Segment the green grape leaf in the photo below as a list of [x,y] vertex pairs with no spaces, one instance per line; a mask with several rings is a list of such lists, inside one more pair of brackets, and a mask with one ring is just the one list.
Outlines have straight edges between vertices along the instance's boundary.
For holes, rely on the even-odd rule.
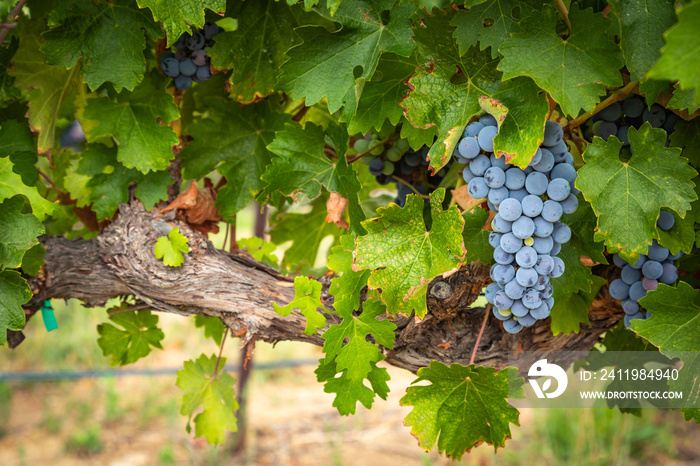
[[697,174],[680,155],[679,149],[664,147],[667,136],[663,129],[654,129],[646,122],[638,131],[631,127],[628,136],[633,154],[628,162],[622,162],[618,155],[622,143],[614,136],[605,141],[596,137],[583,154],[586,165],[580,169],[576,184],[592,207],[598,218],[597,230],[594,236],[596,241],[605,241],[609,253],[618,252],[627,261],[634,262],[639,255],[645,253],[652,240],[659,238],[656,222],[661,207],[668,207],[684,218],[690,207],[690,202],[697,198],[691,180]]
[[451,23],[455,28],[454,37],[459,47],[460,54],[464,54],[470,47],[479,44],[482,51],[490,47],[493,58],[498,57],[498,48],[512,34],[523,31],[519,24],[518,18],[524,18],[541,8],[542,3],[535,0],[465,0],[464,5],[469,10],[459,10]]
[[0,345],[4,345],[6,341],[8,329],[17,331],[21,330],[25,323],[25,316],[23,308],[21,306],[29,301],[33,295],[26,281],[18,272],[9,270],[0,270]]
[[[675,212],[670,212],[673,216],[675,220],[674,225],[669,231],[658,230],[659,237],[658,241],[661,245],[669,249],[671,254],[674,255],[681,251],[692,251],[696,238],[696,234],[694,226],[697,219],[692,215],[688,215],[684,218],[679,217]],[[691,205],[691,213],[700,211],[700,202],[696,200]],[[696,185],[696,195],[700,187]]]
[[14,166],[9,157],[0,158],[0,202],[19,194],[23,194],[30,201],[34,215],[40,220],[44,220],[44,218],[52,213],[58,208],[57,204],[51,203],[40,195],[35,187],[26,186],[22,181],[21,176],[13,171]]
[[44,26],[43,21],[22,22],[20,38],[20,46],[13,59],[9,74],[15,78],[15,85],[29,102],[29,121],[33,129],[39,132],[37,145],[40,152],[45,152],[53,148],[57,140],[56,126],[61,116],[61,111],[65,104],[71,101],[82,85],[79,66],[75,66],[68,70],[62,67],[54,66],[47,63],[43,54],[40,50],[41,32]]
[[523,32],[515,33],[503,43],[499,50],[504,56],[497,68],[503,72],[503,79],[510,79],[519,76],[529,76],[557,102],[566,114],[576,116],[581,108],[587,111],[592,110],[606,92],[605,86],[616,87],[622,85],[622,78],[619,70],[623,65],[619,55],[619,48],[606,33],[611,22],[600,13],[595,13],[590,9],[580,10],[577,4],[572,4],[568,14],[573,28],[571,34],[565,41],[557,33],[558,12],[552,7],[545,6],[541,14],[536,14],[524,19],[520,24]]
[[[164,80],[156,78],[146,80],[132,92],[122,91],[115,100],[103,97],[96,96],[87,99],[87,104],[80,118],[88,142],[92,142],[99,138],[106,136],[112,137],[118,147],[117,159],[128,168],[135,168],[142,172],[165,170],[174,156],[170,147],[179,143],[179,139],[167,123],[179,118],[179,113],[172,96],[164,90]],[[159,118],[167,125],[158,125]]]
[[416,128],[403,116],[401,119],[401,129],[400,136],[408,141],[410,146],[414,150],[420,150],[424,145],[431,146],[438,134],[438,129],[436,126],[432,126],[425,128]]
[[291,45],[299,41],[293,30],[300,25],[316,24],[321,17],[315,14],[305,13],[296,7],[292,7],[285,3],[273,0],[246,2],[237,0],[230,2],[226,16],[238,19],[238,27],[236,31],[219,33],[216,37],[214,46],[208,52],[215,68],[233,70],[229,79],[231,99],[245,104],[266,96],[274,92],[280,67],[287,59],[285,53]]
[[248,252],[256,261],[267,263],[268,265],[277,266],[279,260],[274,253],[277,247],[274,243],[267,242],[258,237],[237,239],[238,246]]
[[[679,81],[680,88],[686,90],[700,88],[700,65],[696,59],[696,54],[700,44],[700,35],[696,26],[700,23],[700,4],[694,3],[683,6],[678,12],[678,22],[664,33],[666,44],[661,51],[661,57],[648,72],[647,77],[657,79],[667,79],[673,81]],[[700,104],[697,93],[693,104]]]
[[201,315],[195,315],[195,326],[198,328],[203,328],[205,337],[210,338],[219,346],[221,345],[226,326],[220,318]]
[[10,120],[3,122],[0,126],[0,157],[4,157],[19,152],[33,152],[35,148],[30,128],[26,125],[14,120]]
[[194,138],[179,155],[183,158],[183,177],[190,179],[200,178],[215,168],[222,161],[217,171],[231,181],[219,190],[216,204],[222,217],[230,219],[249,204],[264,185],[260,178],[271,161],[272,154],[266,147],[275,138],[275,131],[280,131],[291,118],[288,114],[274,112],[267,101],[241,107],[237,103],[217,98],[206,98],[208,118],[194,122],[186,131]]
[[19,44],[16,38],[12,37],[8,46],[6,47],[0,46],[0,108],[5,106],[7,102],[9,102],[19,98],[21,94],[18,88],[14,84],[14,80],[8,71],[10,70],[10,60],[14,55],[18,48]]
[[32,276],[37,276],[41,268],[45,264],[43,257],[46,251],[42,244],[36,244],[25,252],[23,257],[21,266],[23,273]]
[[[141,200],[148,211],[159,201],[167,199],[167,189],[172,183],[172,179],[168,171],[161,171],[145,175],[134,169],[128,169],[117,161],[117,147],[109,148],[101,144],[88,144],[75,172],[69,172],[66,187],[74,199],[82,199],[83,203],[93,202],[92,208],[100,220],[109,218],[114,214],[120,203],[126,203],[129,198],[129,185],[133,182],[139,183],[134,192],[135,196]],[[82,180],[86,180],[84,186]]]
[[[551,329],[553,336],[562,333],[567,334],[572,332],[577,333],[580,331],[580,323],[591,325],[588,316],[589,309],[598,292],[603,285],[607,283],[606,279],[593,275],[589,277],[590,285],[590,291],[580,290],[570,294],[558,292],[558,284],[553,283],[554,289],[554,305],[551,311]],[[565,274],[569,272],[568,269]]]
[[342,275],[334,277],[329,288],[329,293],[334,296],[334,309],[342,316],[351,315],[354,310],[358,310],[360,306],[361,291],[366,286],[370,273],[369,269],[358,272],[352,271],[353,255],[355,244],[353,236],[349,235],[340,236],[340,245],[332,248],[332,253],[328,256],[327,263],[328,268],[336,272],[342,272]]
[[292,240],[292,244],[285,252],[283,259],[283,264],[288,267],[294,267],[313,266],[316,260],[322,240],[329,235],[336,237],[341,236],[345,230],[340,229],[335,223],[326,223],[326,215],[325,196],[321,196],[311,203],[311,210],[307,213],[282,213],[271,219],[271,227],[270,234],[272,241],[276,244],[281,244]]
[[317,380],[324,384],[324,392],[337,394],[332,405],[336,407],[341,415],[355,414],[357,401],[361,402],[367,409],[371,408],[376,395],[386,400],[389,390],[387,382],[390,378],[387,369],[377,367],[375,362],[370,363],[371,370],[367,376],[371,388],[366,386],[363,379],[349,379],[344,371],[340,376],[336,377],[337,372],[334,360],[327,362],[323,358],[319,360],[320,365],[316,370]]
[[670,357],[674,357],[674,352],[693,351],[700,351],[700,342],[697,337],[700,327],[700,308],[695,302],[700,292],[694,289],[687,283],[681,281],[675,288],[661,283],[655,291],[649,291],[645,297],[640,300],[639,304],[652,313],[650,319],[636,319],[632,321],[631,328],[638,334],[657,346],[662,353]]
[[310,335],[315,333],[320,329],[324,327],[326,323],[326,318],[316,309],[325,309],[323,304],[320,299],[322,287],[320,282],[301,276],[297,276],[294,281],[295,297],[290,303],[283,307],[275,303],[273,305],[275,312],[283,316],[289,316],[293,309],[298,309],[300,313],[306,317],[306,325],[304,333]]
[[365,83],[355,111],[348,124],[348,130],[349,134],[365,133],[373,128],[380,130],[387,118],[392,125],[397,125],[403,114],[403,109],[399,104],[409,89],[404,84],[415,71],[417,66],[415,57],[406,58],[392,53],[385,53],[381,57],[375,73],[370,81]]
[[667,81],[648,79],[649,80],[642,81],[639,85],[639,94],[644,95],[648,108],[654,103],[661,92],[668,92],[669,88],[669,82]]
[[590,204],[584,200],[582,195],[578,195],[579,207],[573,214],[562,215],[561,222],[569,226],[572,232],[571,240],[567,243],[573,247],[580,257],[587,256],[594,262],[604,264],[608,263],[604,253],[605,248],[602,242],[596,242],[595,237],[596,224],[597,219]]
[[[370,363],[375,363],[385,358],[377,345],[381,345],[389,349],[393,349],[395,325],[387,319],[382,320],[378,319],[385,314],[385,306],[379,302],[370,299],[363,302],[362,313],[357,317],[345,309],[340,316],[344,319],[340,325],[331,325],[323,334],[324,341],[323,350],[327,360],[335,359],[337,372],[344,372],[350,380],[362,380],[370,373],[371,369]],[[375,343],[367,341],[368,334],[372,336]]]
[[189,253],[190,251],[187,237],[181,234],[178,228],[174,228],[167,234],[169,235],[159,237],[156,243],[154,251],[156,258],[162,259],[165,265],[177,267],[181,266],[184,262],[184,258],[183,253]]
[[[354,169],[348,165],[343,153],[338,153],[338,161],[334,163],[323,153],[326,141],[323,129],[309,122],[304,128],[298,125],[286,124],[284,131],[276,133],[275,138],[272,143],[268,145],[268,149],[277,155],[262,176],[262,180],[267,184],[259,197],[277,199],[277,192],[291,197],[297,202],[306,198],[313,200],[320,196],[322,186],[331,192],[337,192],[348,201],[348,208],[351,228],[357,233],[364,233],[360,222],[366,218],[359,205],[358,194],[361,188]],[[347,148],[347,141],[343,150]]]
[[105,356],[111,356],[110,366],[122,366],[133,363],[151,353],[151,347],[163,349],[161,343],[165,336],[163,332],[157,325],[159,319],[157,315],[152,315],[150,310],[120,312],[110,316],[112,321],[123,329],[109,323],[98,324],[97,329],[100,336],[97,342]]
[[437,171],[449,161],[463,133],[464,128],[471,118],[489,109],[497,108],[501,116],[498,134],[494,140],[494,150],[500,156],[504,156],[511,163],[525,167],[542,143],[547,109],[546,98],[530,78],[519,78],[502,82],[500,73],[496,68],[498,60],[491,58],[490,54],[473,46],[461,57],[452,35],[453,27],[450,22],[456,12],[450,10],[446,12],[437,11],[434,15],[423,19],[421,25],[415,28],[415,37],[420,61],[430,63],[430,67],[420,69],[408,82],[411,91],[401,104],[405,110],[405,116],[412,125],[418,128],[436,127],[438,136],[429,153],[431,169]]
[[465,212],[463,215],[464,220],[463,237],[464,243],[467,253],[464,262],[469,263],[479,261],[483,264],[488,264],[492,262],[493,250],[488,240],[490,232],[483,230],[489,215],[488,210],[476,207],[470,212]]
[[467,367],[457,364],[446,365],[437,361],[431,361],[429,367],[424,367],[418,370],[418,377],[413,383],[428,381],[429,385],[408,387],[406,395],[401,399],[401,405],[414,407],[404,420],[405,424],[411,427],[411,433],[418,438],[420,446],[428,451],[437,443],[439,452],[458,461],[462,458],[463,454],[480,443],[485,442],[497,448],[505,445],[505,440],[511,437],[510,424],[518,425],[519,412],[506,401],[509,395],[509,377],[512,388],[516,382],[522,385],[522,379],[515,379],[518,369],[508,368],[496,372],[495,368],[471,365]]
[[238,407],[234,392],[235,379],[229,374],[221,371],[215,373],[217,367],[221,370],[225,365],[226,358],[222,358],[217,365],[217,358],[214,354],[209,359],[203,354],[195,361],[190,360],[184,362],[184,369],[178,371],[176,385],[185,392],[182,398],[181,414],[188,416],[187,431],[191,430],[190,423],[195,412],[202,411],[194,417],[195,431],[195,437],[205,437],[209,444],[223,444],[226,440],[225,431],[237,432],[237,420],[234,414]]
[[18,268],[21,264],[26,251],[38,244],[37,237],[44,232],[44,227],[34,215],[23,213],[28,202],[24,196],[17,195],[0,203],[0,238],[0,268]]
[[124,88],[132,90],[142,81],[146,66],[146,61],[142,52],[146,45],[144,32],[154,41],[162,36],[160,25],[154,21],[149,10],[139,9],[133,0],[118,0],[106,3],[97,3],[90,0],[76,0],[68,2],[62,2],[53,10],[49,19],[49,30],[42,35],[46,41],[40,48],[49,64],[70,69],[82,58],[82,74],[90,89],[95,90],[106,82],[111,82],[118,92]]
[[683,120],[677,121],[674,131],[670,136],[670,142],[672,147],[679,147],[683,149],[682,156],[688,159],[693,167],[700,171],[700,119],[696,118],[689,121]]
[[612,0],[608,2],[619,20],[621,29],[620,45],[625,59],[625,63],[630,73],[632,81],[643,81],[648,72],[661,55],[660,50],[664,44],[663,33],[677,21],[673,3],[663,0]]
[[[333,16],[333,21],[340,23],[341,27],[332,33],[320,26],[302,26],[295,31],[303,42],[286,51],[289,59],[281,68],[278,86],[296,99],[305,98],[307,105],[312,105],[325,97],[331,114],[341,108],[347,99],[356,99],[358,81],[362,83],[371,79],[383,52],[392,52],[402,56],[409,56],[413,48],[411,29],[411,16],[417,7],[409,2],[396,2],[392,0],[357,0],[343,3]],[[390,18],[385,24],[383,20],[386,16]],[[388,10],[391,15],[381,15]]]
[[425,297],[428,285],[433,278],[441,274],[458,268],[465,254],[462,232],[464,221],[455,205],[443,212],[442,204],[445,194],[445,190],[441,188],[430,194],[432,225],[428,232],[423,219],[423,197],[408,194],[404,209],[393,203],[387,207],[378,209],[379,217],[362,222],[369,234],[357,238],[355,264],[357,270],[367,269],[372,270],[368,283],[371,289],[382,288],[381,299],[392,314],[402,312],[409,315],[413,309],[418,317],[423,317],[427,311]]
[[216,13],[223,13],[226,9],[226,0],[137,0],[139,8],[149,8],[151,11],[155,20],[161,22],[167,34],[167,46],[171,45],[185,32],[190,32],[192,26],[200,28],[204,25],[205,19],[204,9],[208,9]]
[[691,115],[699,109],[700,109],[700,104],[695,103],[696,89],[682,90],[677,83],[674,87],[673,94],[666,107],[670,109],[687,110]]

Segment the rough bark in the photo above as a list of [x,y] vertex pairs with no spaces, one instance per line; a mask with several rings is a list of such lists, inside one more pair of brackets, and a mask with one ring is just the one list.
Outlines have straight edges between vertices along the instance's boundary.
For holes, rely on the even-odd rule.
[[[147,213],[138,202],[120,207],[119,218],[96,238],[89,240],[69,240],[59,237],[45,236],[42,242],[47,251],[43,273],[29,281],[35,295],[26,308],[35,311],[42,300],[52,298],[77,298],[92,306],[103,305],[107,299],[118,296],[133,295],[156,310],[184,315],[200,314],[220,317],[244,343],[255,339],[271,342],[293,340],[323,345],[321,334],[304,335],[305,318],[296,312],[285,318],[273,311],[272,303],[287,304],[294,296],[292,280],[244,255],[233,255],[214,248],[206,238],[175,219],[172,214]],[[385,350],[388,363],[414,372],[434,360],[450,363],[468,364],[483,318],[484,308],[468,308],[488,281],[488,268],[478,263],[468,266],[446,278],[438,277],[430,284],[428,292],[428,315],[420,321],[412,317],[398,317],[394,350]],[[602,333],[617,323],[623,314],[610,299],[599,295],[590,310],[590,326],[582,325],[581,333],[552,336],[548,318],[514,335],[507,334],[492,316],[480,341],[475,363],[500,368],[508,366],[508,353],[515,351],[561,351],[590,349]],[[174,226],[188,237],[191,251],[180,268],[168,267],[154,257],[153,248],[158,237],[166,234]],[[330,308],[333,300],[327,291],[329,280],[325,277],[323,297]],[[326,315],[331,323],[336,318],[332,315]]]

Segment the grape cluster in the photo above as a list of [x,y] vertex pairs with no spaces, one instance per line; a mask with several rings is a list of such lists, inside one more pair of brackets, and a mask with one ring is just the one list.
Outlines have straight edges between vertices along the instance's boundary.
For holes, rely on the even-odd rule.
[[426,145],[416,151],[411,149],[407,140],[399,139],[389,148],[385,150],[384,145],[379,143],[375,136],[370,139],[357,139],[354,145],[354,152],[359,153],[369,152],[362,159],[364,163],[368,165],[370,173],[374,176],[379,184],[386,185],[393,181],[397,188],[398,192],[394,202],[403,208],[405,204],[407,195],[414,193],[427,194],[439,185],[450,167],[451,162],[435,175],[430,175],[427,168],[429,164],[427,155],[429,149]]
[[[647,254],[642,254],[634,264],[628,263],[617,254],[613,255],[613,261],[616,266],[621,269],[621,277],[612,281],[609,288],[610,294],[614,299],[621,300],[622,307],[625,313],[625,324],[628,328],[632,319],[645,319],[650,317],[650,313],[639,306],[638,301],[646,295],[648,291],[656,290],[660,282],[669,285],[674,284],[678,278],[678,269],[673,263],[685,254],[681,251],[675,255],[671,255],[668,249],[660,245],[654,240],[647,250]],[[675,222],[673,215],[665,211],[661,211],[657,223],[658,228],[664,231],[670,230]]]
[[643,98],[637,95],[633,95],[621,102],[615,102],[591,117],[590,131],[592,136],[598,136],[605,140],[614,134],[623,144],[623,152],[630,149],[627,135],[629,127],[639,128],[645,122],[649,122],[653,128],[663,128],[668,134],[672,133],[680,117],[671,111],[658,104],[647,107]]
[[493,141],[498,131],[495,119],[490,115],[483,115],[479,121],[468,125],[454,155],[458,162],[467,164],[463,171],[463,178],[468,184],[469,195],[476,199],[486,198],[489,208],[496,213],[491,225],[493,230],[489,237],[495,263],[491,268],[491,277],[494,282],[486,288],[486,300],[494,305],[493,312],[509,333],[515,333],[539,320],[547,318],[554,303],[552,286],[549,279],[562,276],[565,268],[564,262],[557,257],[562,245],[571,239],[571,231],[567,225],[559,221],[562,215],[574,213],[578,207],[577,190],[573,185],[578,174],[573,166],[573,159],[563,139],[563,128],[555,122],[546,121],[543,144],[538,150],[527,168],[523,169],[509,164],[493,153]]
[[158,58],[161,69],[166,76],[173,78],[175,87],[179,90],[184,90],[190,87],[193,82],[199,82],[207,80],[211,77],[210,57],[206,56],[208,49],[214,45],[213,37],[223,30],[214,23],[206,23],[202,29],[192,33],[184,32],[173,45],[171,50],[166,51]]

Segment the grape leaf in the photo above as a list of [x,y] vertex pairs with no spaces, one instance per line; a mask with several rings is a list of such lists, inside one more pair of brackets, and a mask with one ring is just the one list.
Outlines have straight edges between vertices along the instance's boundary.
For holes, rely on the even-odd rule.
[[61,111],[65,104],[74,99],[75,94],[82,86],[79,66],[75,66],[68,70],[61,67],[49,65],[46,61],[44,55],[40,50],[40,34],[44,26],[43,21],[23,21],[20,36],[20,46],[12,61],[12,65],[9,74],[15,78],[15,85],[29,102],[29,121],[33,129],[39,132],[38,141],[38,150],[42,153],[53,148],[56,141],[56,126],[61,116]]
[[409,80],[410,93],[402,102],[407,120],[417,128],[437,127],[438,137],[429,152],[431,168],[436,171],[446,164],[451,157],[467,123],[472,117],[485,111],[481,105],[493,106],[497,105],[505,118],[500,124],[499,133],[494,140],[494,150],[501,156],[505,156],[510,163],[525,166],[534,155],[542,141],[547,109],[546,99],[530,78],[519,78],[502,82],[500,73],[496,68],[498,61],[491,58],[490,54],[472,46],[462,57],[452,36],[453,27],[450,22],[456,12],[448,10],[423,19],[422,25],[415,28],[415,38],[421,62],[430,62],[430,67],[421,69]]
[[483,264],[488,264],[492,262],[493,250],[488,240],[490,232],[483,230],[489,215],[488,210],[476,207],[470,212],[465,212],[463,215],[464,220],[463,237],[464,243],[467,253],[465,257],[465,262],[468,263],[479,261]]
[[[304,128],[298,125],[286,124],[285,130],[277,133],[272,143],[268,145],[268,149],[277,155],[262,176],[262,180],[267,184],[261,193],[260,198],[268,197],[275,200],[279,193],[290,196],[297,202],[305,198],[316,199],[321,193],[322,186],[331,192],[337,192],[348,201],[348,211],[352,230],[357,233],[364,233],[360,222],[366,218],[359,205],[358,194],[361,188],[354,169],[346,163],[344,152],[347,148],[347,141],[338,156],[338,161],[334,163],[325,155],[324,148],[326,141],[323,128],[308,122]],[[343,128],[343,134],[347,133]]]
[[373,128],[380,130],[387,118],[392,125],[397,125],[403,114],[403,110],[399,104],[409,89],[404,84],[415,71],[417,66],[415,57],[406,58],[392,53],[385,53],[381,57],[375,73],[371,79],[365,83],[355,111],[348,124],[348,130],[349,134],[364,133]]
[[582,10],[574,2],[569,11],[569,16],[572,26],[572,33],[565,41],[557,34],[557,23],[560,15],[553,7],[545,6],[541,14],[536,14],[524,19],[520,24],[524,32],[514,34],[503,43],[499,50],[504,56],[497,68],[503,72],[503,79],[510,79],[519,76],[529,76],[557,102],[566,114],[576,116],[581,108],[587,111],[592,110],[606,92],[605,86],[616,87],[622,85],[622,78],[619,70],[623,65],[619,55],[619,47],[605,34],[611,23],[601,14],[588,9]]
[[[92,208],[100,220],[110,218],[121,203],[127,202],[129,198],[129,185],[133,182],[138,183],[134,193],[137,198],[141,200],[148,211],[159,201],[167,198],[167,187],[172,184],[172,179],[168,171],[161,171],[145,175],[134,169],[128,169],[117,161],[117,147],[109,148],[101,144],[88,144],[82,156],[74,178],[69,178],[70,182],[66,186],[72,197],[86,204],[92,202]],[[80,182],[85,175],[89,176],[85,186]]]
[[[685,6],[678,11],[678,22],[665,33],[666,44],[661,51],[661,56],[648,73],[648,78],[661,79],[667,79],[673,81],[679,81],[680,88],[684,90],[694,89],[700,87],[700,65],[696,59],[696,54],[700,44],[700,35],[696,26],[700,23],[700,4],[694,3]],[[693,104],[700,104],[697,92]]]
[[33,213],[39,220],[43,220],[46,216],[54,212],[59,207],[40,196],[36,188],[27,186],[22,181],[21,176],[13,171],[13,164],[9,157],[0,158],[0,201],[10,198],[17,194],[22,194],[28,198],[31,204]]
[[387,382],[390,378],[387,369],[377,367],[375,362],[370,363],[371,370],[367,376],[371,388],[367,387],[362,379],[356,380],[349,379],[344,371],[338,378],[334,360],[329,362],[322,358],[319,362],[319,366],[315,371],[318,382],[324,383],[324,392],[337,394],[332,405],[337,408],[341,415],[355,414],[357,401],[361,402],[367,409],[371,408],[376,395],[386,400],[389,390]]
[[[179,112],[173,101],[173,97],[165,91],[165,80],[155,78],[146,80],[132,92],[122,91],[115,100],[95,95],[87,99],[87,104],[80,118],[88,143],[105,136],[111,136],[118,147],[117,159],[128,168],[135,168],[142,172],[165,170],[174,156],[170,147],[179,143],[179,139],[172,129],[167,123],[179,118]],[[159,125],[157,120],[162,119],[167,125]]]
[[82,76],[90,89],[95,90],[106,82],[111,82],[118,92],[124,88],[132,90],[142,81],[146,66],[146,61],[142,52],[146,44],[144,32],[154,41],[162,36],[160,25],[154,21],[149,10],[139,9],[133,0],[117,0],[105,3],[97,3],[90,0],[75,0],[68,2],[62,2],[53,10],[49,19],[50,29],[42,35],[46,41],[41,47],[48,63],[55,66],[62,66],[68,69],[73,68],[81,57]]
[[406,394],[400,401],[403,406],[413,406],[412,410],[405,419],[405,424],[411,427],[411,433],[418,438],[420,446],[426,450],[432,449],[437,440],[439,452],[458,461],[462,458],[463,454],[481,442],[486,442],[497,448],[505,445],[505,440],[511,437],[510,424],[518,425],[518,410],[509,405],[506,399],[509,395],[509,377],[511,386],[522,385],[522,379],[513,380],[517,375],[517,369],[507,368],[497,372],[494,368],[471,365],[467,367],[457,364],[446,365],[437,361],[431,361],[429,367],[424,367],[418,370],[418,377],[413,383],[428,381],[430,385],[409,387]]
[[34,215],[23,213],[28,202],[24,196],[18,195],[0,202],[0,218],[4,221],[0,222],[0,268],[16,268],[20,266],[26,251],[38,244],[37,237],[44,232],[44,227]]
[[220,318],[201,315],[195,315],[195,327],[204,329],[204,334],[206,338],[211,338],[217,345],[221,345],[223,337],[226,327]]
[[413,309],[418,317],[423,317],[427,311],[425,297],[428,285],[435,276],[458,268],[465,254],[462,232],[464,221],[455,205],[443,212],[441,205],[445,195],[445,190],[441,188],[430,194],[432,225],[430,231],[426,231],[426,227],[423,218],[423,198],[416,195],[408,195],[404,209],[393,203],[387,207],[378,209],[378,217],[362,223],[369,233],[356,239],[355,269],[368,269],[372,270],[368,283],[369,288],[382,290],[381,297],[391,314],[402,312],[409,315]]
[[283,307],[275,303],[273,305],[275,312],[283,316],[289,316],[293,309],[298,309],[300,313],[306,317],[306,325],[304,333],[310,335],[315,333],[326,325],[326,318],[316,309],[325,309],[320,299],[321,291],[322,287],[321,283],[302,276],[297,276],[294,281],[295,297],[290,303]]
[[25,316],[23,308],[21,306],[29,301],[33,295],[27,283],[18,272],[9,270],[0,270],[0,345],[4,345],[6,341],[8,329],[17,331],[21,330],[25,323]]
[[9,73],[10,60],[14,55],[19,45],[18,40],[14,37],[12,37],[8,46],[6,47],[0,46],[0,107],[5,107],[6,103],[15,100],[21,96],[19,89],[15,87],[13,79]]
[[542,3],[535,0],[465,0],[464,5],[469,10],[459,10],[453,19],[451,23],[455,27],[454,36],[459,48],[460,54],[464,53],[472,46],[479,44],[482,51],[490,47],[493,59],[498,56],[498,48],[511,34],[524,31],[519,24],[518,19],[527,17],[541,7]]
[[648,79],[649,80],[642,81],[639,85],[639,94],[644,95],[648,108],[654,103],[661,92],[668,92],[670,83],[667,81]]
[[326,223],[325,196],[321,196],[311,203],[311,210],[307,213],[283,213],[278,215],[270,220],[271,226],[270,234],[272,241],[276,244],[281,244],[287,241],[292,241],[292,245],[284,253],[283,262],[284,266],[293,266],[295,269],[302,266],[313,266],[316,260],[322,240],[329,235],[337,237],[344,232],[333,223]]
[[231,98],[242,103],[250,103],[261,97],[265,97],[274,91],[280,67],[287,59],[285,53],[290,46],[299,40],[293,30],[300,25],[316,24],[321,17],[315,14],[304,13],[301,9],[273,0],[264,1],[231,1],[226,16],[237,18],[239,27],[236,31],[219,33],[216,37],[214,45],[208,53],[215,68],[233,70],[229,80]]
[[190,32],[192,26],[200,28],[204,25],[205,19],[204,9],[209,9],[216,13],[223,13],[226,8],[226,0],[137,0],[139,8],[149,8],[151,11],[155,20],[161,22],[167,34],[167,46],[171,45],[185,32]]
[[632,81],[643,81],[648,72],[661,55],[660,50],[664,43],[662,34],[677,21],[673,3],[665,0],[612,0],[608,2],[619,20],[621,29],[620,45],[625,59],[625,63],[630,73]]
[[164,265],[178,267],[184,263],[184,258],[183,253],[190,253],[187,237],[181,234],[178,228],[174,228],[169,231],[168,235],[159,237],[156,243],[154,251],[156,258],[163,259]]
[[0,127],[0,157],[4,157],[19,152],[33,152],[35,149],[31,131],[27,125],[13,120],[9,120],[2,123]]
[[590,283],[590,291],[579,290],[570,294],[562,293],[558,293],[558,284],[554,284],[553,279],[552,280],[554,288],[554,305],[551,311],[551,329],[553,336],[562,333],[568,334],[572,332],[577,333],[580,331],[580,323],[590,325],[588,314],[591,305],[601,287],[607,283],[606,279],[592,274],[589,279]]
[[[696,220],[693,215],[688,215],[684,218],[679,217],[675,212],[670,212],[673,216],[675,220],[674,225],[670,230],[666,231],[658,229],[659,238],[658,243],[669,249],[671,254],[675,255],[680,251],[692,251],[695,240],[696,233],[694,227]],[[691,213],[700,211],[700,202],[696,200],[691,205]],[[696,185],[696,195],[700,187]]]
[[603,243],[596,242],[594,232],[595,234],[597,219],[590,204],[584,200],[582,195],[578,195],[579,207],[573,214],[567,214],[563,215],[560,221],[570,227],[572,234],[571,240],[567,244],[571,245],[576,251],[579,257],[587,256],[594,262],[604,264],[608,263],[604,253],[605,248]]
[[[333,20],[342,26],[332,33],[320,26],[310,26],[300,27],[295,31],[303,42],[291,48],[287,53],[289,59],[281,68],[279,87],[297,99],[305,97],[306,105],[312,105],[325,97],[331,114],[343,106],[346,99],[355,99],[356,80],[366,81],[372,79],[382,52],[393,52],[402,56],[409,56],[413,48],[410,17],[417,7],[409,2],[396,2],[392,0],[356,0],[343,3],[333,16]],[[390,11],[388,22],[384,23],[382,12]]]
[[622,143],[614,136],[605,141],[596,137],[583,154],[586,165],[580,169],[576,185],[590,203],[598,218],[598,228],[594,236],[596,241],[605,241],[609,253],[617,252],[629,262],[634,262],[640,253],[645,253],[653,238],[660,238],[655,224],[661,207],[668,207],[684,218],[691,202],[697,198],[690,180],[696,176],[695,172],[680,155],[679,148],[665,148],[666,132],[661,129],[654,129],[646,122],[639,130],[630,127],[628,136],[633,154],[629,162],[622,162],[618,156]]
[[431,146],[438,134],[438,129],[436,126],[432,126],[425,128],[416,128],[403,116],[401,119],[401,129],[400,136],[408,141],[411,148],[415,150],[421,149],[424,145]]
[[329,293],[334,296],[334,309],[339,312],[341,316],[352,314],[353,311],[359,309],[360,305],[361,290],[366,286],[371,271],[366,270],[358,272],[352,271],[353,255],[355,244],[353,236],[349,235],[340,236],[340,245],[332,248],[332,254],[328,255],[327,264],[328,268],[336,272],[342,272],[342,275],[334,277],[329,288]]
[[256,260],[276,267],[279,262],[279,260],[274,253],[277,247],[274,243],[267,242],[258,237],[251,237],[238,239],[237,240],[238,247],[243,249],[248,253]]
[[21,264],[22,272],[31,276],[37,276],[41,268],[45,264],[43,257],[46,251],[42,244],[36,244],[25,252]]
[[260,178],[271,161],[272,154],[266,147],[274,138],[275,132],[284,129],[284,123],[290,121],[290,115],[273,111],[269,102],[262,102],[242,107],[236,103],[216,98],[206,98],[208,118],[197,121],[187,128],[187,132],[194,138],[179,155],[183,158],[183,178],[196,179],[211,171],[221,162],[218,171],[231,182],[219,190],[216,203],[223,218],[231,218],[251,201],[264,184]]
[[694,104],[696,89],[682,90],[677,83],[674,87],[673,94],[666,107],[672,109],[685,110],[686,108],[691,115],[700,108],[700,104]]
[[683,149],[682,156],[688,159],[693,167],[700,170],[700,119],[696,118],[690,121],[682,120],[678,121],[673,132],[670,136],[670,142],[672,147],[679,147]]
[[237,420],[234,413],[239,407],[234,394],[235,379],[226,372],[215,373],[216,368],[224,368],[226,359],[222,357],[217,366],[217,358],[214,354],[209,359],[203,354],[195,361],[190,360],[184,362],[184,368],[178,372],[176,385],[185,392],[182,398],[181,414],[188,416],[187,432],[191,430],[190,422],[195,412],[202,408],[201,412],[194,417],[195,431],[195,437],[205,437],[209,444],[223,444],[226,439],[225,431],[237,432]]
[[105,356],[111,356],[110,366],[122,366],[133,363],[142,358],[146,357],[151,351],[151,347],[163,349],[161,343],[165,336],[163,332],[157,325],[159,319],[157,315],[152,315],[150,310],[120,312],[110,316],[112,321],[123,329],[109,323],[98,324],[97,329],[100,337],[97,341]]

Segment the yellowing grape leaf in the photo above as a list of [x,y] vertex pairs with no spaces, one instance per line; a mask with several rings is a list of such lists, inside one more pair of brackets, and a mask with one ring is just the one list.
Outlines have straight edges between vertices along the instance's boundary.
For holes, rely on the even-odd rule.
[[293,309],[298,309],[300,313],[306,317],[306,328],[303,332],[310,335],[316,333],[320,329],[324,327],[326,323],[326,318],[316,310],[319,309],[323,310],[324,306],[320,299],[322,286],[320,282],[301,276],[297,276],[294,281],[295,297],[290,303],[283,307],[275,303],[273,305],[275,312],[283,316],[289,316]]
[[159,237],[156,243],[154,252],[157,259],[163,259],[164,265],[178,267],[184,263],[184,258],[183,253],[189,253],[188,239],[183,235],[180,232],[178,228],[174,228],[167,234],[169,235]]

